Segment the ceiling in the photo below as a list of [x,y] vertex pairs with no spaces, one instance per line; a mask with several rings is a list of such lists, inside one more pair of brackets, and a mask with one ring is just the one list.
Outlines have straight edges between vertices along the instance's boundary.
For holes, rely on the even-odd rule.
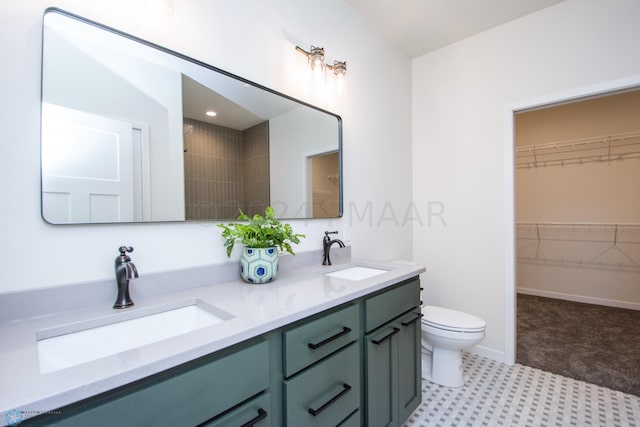
[[559,3],[565,0],[346,0],[369,24],[412,58],[426,53],[539,10]]

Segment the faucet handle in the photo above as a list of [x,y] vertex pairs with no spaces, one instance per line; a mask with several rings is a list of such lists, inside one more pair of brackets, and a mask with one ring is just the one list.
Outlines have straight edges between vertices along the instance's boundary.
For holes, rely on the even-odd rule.
[[133,247],[129,246],[130,247],[122,246],[120,247],[119,248],[120,256],[126,256],[126,252],[130,252],[129,253],[133,252]]
[[325,231],[325,235],[328,236],[330,234],[338,234],[338,233],[337,229],[336,231]]

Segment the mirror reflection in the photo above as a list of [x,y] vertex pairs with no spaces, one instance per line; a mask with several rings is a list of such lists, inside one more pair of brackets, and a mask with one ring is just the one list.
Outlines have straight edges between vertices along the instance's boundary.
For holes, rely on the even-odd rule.
[[340,117],[178,54],[57,9],[48,9],[44,15],[42,93],[42,216],[48,223],[59,224],[236,219],[239,209],[250,215],[263,212],[267,205],[273,206],[280,218],[328,218],[341,216],[341,122]]

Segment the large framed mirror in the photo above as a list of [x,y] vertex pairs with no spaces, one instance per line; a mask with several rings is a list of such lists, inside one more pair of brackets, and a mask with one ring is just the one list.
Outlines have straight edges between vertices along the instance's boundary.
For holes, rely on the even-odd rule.
[[263,213],[266,206],[273,206],[279,218],[333,218],[342,216],[342,124],[339,116],[178,53],[56,8],[45,10],[43,22],[41,150],[42,216],[48,223],[61,224],[223,220],[236,219],[240,209],[248,214]]

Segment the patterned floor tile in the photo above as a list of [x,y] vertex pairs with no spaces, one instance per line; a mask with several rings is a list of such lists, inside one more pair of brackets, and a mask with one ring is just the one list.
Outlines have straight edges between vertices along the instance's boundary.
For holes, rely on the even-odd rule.
[[527,427],[550,426],[609,427],[640,427],[640,397],[602,387],[521,365],[510,366],[476,355],[464,354],[464,369],[467,383],[461,388],[448,388],[423,380],[423,402],[406,423],[404,427],[520,426]]

